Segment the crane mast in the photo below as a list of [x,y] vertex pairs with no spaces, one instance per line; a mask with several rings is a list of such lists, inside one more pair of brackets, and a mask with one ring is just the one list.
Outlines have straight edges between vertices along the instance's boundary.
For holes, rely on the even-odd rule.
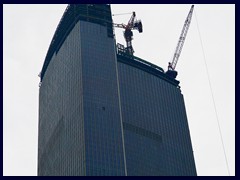
[[[192,16],[194,7],[194,5],[192,5],[190,10],[186,19],[182,30],[181,33],[176,49],[174,54],[173,59],[171,63],[169,63],[168,70],[169,71],[174,71],[175,69],[179,58],[182,50],[182,48],[184,44],[187,34],[191,21]],[[175,73],[176,75],[178,74],[176,73]],[[176,77],[175,75],[174,79]],[[168,73],[169,75],[169,72]]]

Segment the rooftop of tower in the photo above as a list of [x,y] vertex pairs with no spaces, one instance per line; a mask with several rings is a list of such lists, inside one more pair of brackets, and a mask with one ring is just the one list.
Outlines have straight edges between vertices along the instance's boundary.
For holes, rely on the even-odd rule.
[[175,86],[179,87],[179,81],[173,78],[168,76],[161,67],[158,66],[140,58],[135,56],[130,55],[124,50],[126,50],[123,45],[119,44],[117,44],[117,59],[118,61],[129,65],[142,70],[146,72],[156,76],[162,79]]
[[[53,55],[55,53],[57,54],[64,41],[73,28],[76,23],[80,20],[98,24],[102,25],[107,27],[107,33],[109,38],[114,38],[112,17],[110,5],[108,4],[69,4],[66,9],[57,27],[51,42],[40,74],[41,82]],[[117,57],[118,61],[122,62],[140,69],[159,77],[176,86],[180,83],[176,79],[172,78],[165,74],[163,69],[149,62],[135,56],[129,55],[126,53],[124,51],[123,45],[118,44],[116,49]]]

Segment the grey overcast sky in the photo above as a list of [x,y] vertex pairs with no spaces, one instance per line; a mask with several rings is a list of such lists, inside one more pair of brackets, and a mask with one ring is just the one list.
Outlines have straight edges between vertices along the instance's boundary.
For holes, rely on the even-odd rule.
[[[181,89],[184,96],[190,131],[198,176],[224,176],[228,174],[224,153],[219,132],[217,120],[207,74],[197,23],[198,22],[212,89],[227,158],[231,175],[235,175],[235,5],[231,4],[196,4],[192,20],[183,50],[176,68],[179,74],[177,78],[180,82]],[[37,175],[38,106],[39,80],[38,74],[41,69],[50,43],[57,26],[67,5],[15,5],[3,5],[3,175]],[[142,20],[144,30],[142,34],[134,31],[133,47],[135,51],[135,55],[166,69],[168,63],[172,58],[183,24],[191,6],[190,4],[147,4],[143,5],[133,4],[112,4],[112,14],[125,13],[135,11],[138,19]],[[114,23],[127,23],[131,15],[113,16]],[[123,29],[115,29],[117,42],[124,44]]]

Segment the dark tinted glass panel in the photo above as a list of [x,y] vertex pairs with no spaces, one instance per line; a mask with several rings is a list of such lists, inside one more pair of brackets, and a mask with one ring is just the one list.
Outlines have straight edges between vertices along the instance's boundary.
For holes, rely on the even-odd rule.
[[161,78],[135,67],[118,61],[118,67],[120,83],[120,91],[122,112],[124,132],[124,139],[125,143],[127,171],[128,175],[196,175],[195,167],[190,137],[184,104],[183,97],[179,88]]

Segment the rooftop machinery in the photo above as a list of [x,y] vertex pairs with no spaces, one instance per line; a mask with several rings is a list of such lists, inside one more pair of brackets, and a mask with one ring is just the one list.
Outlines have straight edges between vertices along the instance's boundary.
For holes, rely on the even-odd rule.
[[[132,45],[133,34],[132,30],[136,29],[137,31],[138,29],[139,33],[142,33],[143,31],[143,29],[141,20],[136,20],[136,13],[134,12],[132,12],[132,15],[127,25],[123,24],[119,24],[113,23],[113,26],[116,27],[125,29],[124,34],[124,39],[125,37],[127,47],[126,48],[126,52],[131,55],[133,55],[134,51]],[[125,14],[127,14],[126,12]]]
[[192,16],[194,7],[194,5],[192,5],[187,17],[184,24],[179,40],[174,54],[173,59],[171,63],[169,61],[168,68],[168,72],[167,70],[166,74],[174,78],[176,78],[177,74],[177,71],[175,71],[176,66],[184,44],[187,34],[191,21]]

